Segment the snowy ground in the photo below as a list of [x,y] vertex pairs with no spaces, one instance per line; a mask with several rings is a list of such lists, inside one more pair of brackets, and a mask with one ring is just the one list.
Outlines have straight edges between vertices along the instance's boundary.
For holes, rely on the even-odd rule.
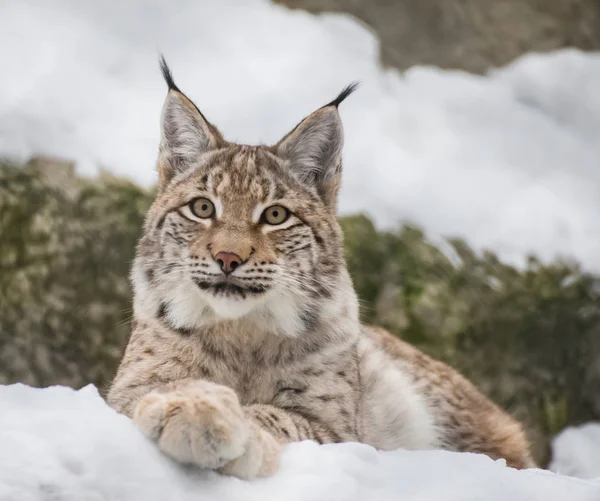
[[0,500],[5,501],[153,501],[253,500],[320,501],[330,500],[409,501],[534,501],[597,501],[600,497],[600,481],[576,479],[539,470],[519,471],[511,469],[484,456],[436,451],[420,452],[399,451],[382,453],[361,444],[322,446],[309,442],[294,444],[286,449],[281,470],[274,478],[250,482],[180,467],[159,454],[156,448],[140,434],[126,417],[118,415],[107,406],[91,386],[77,392],[67,388],[35,389],[20,385],[0,386]]
[[229,138],[248,143],[275,140],[307,113],[331,99],[346,84],[359,78],[363,88],[342,106],[347,135],[346,170],[340,210],[346,213],[365,210],[385,227],[407,219],[422,225],[433,235],[464,235],[476,247],[490,247],[511,261],[532,250],[545,259],[561,254],[578,258],[589,268],[600,271],[596,234],[600,234],[600,62],[600,56],[567,51],[544,56],[530,56],[486,77],[417,67],[402,75],[395,71],[383,71],[377,63],[378,41],[361,25],[341,14],[319,17],[271,5],[267,0],[139,0],[98,2],[75,0],[4,0],[0,4],[0,58],[4,72],[0,84],[0,153],[25,158],[34,153],[48,153],[77,159],[83,172],[92,172],[101,165],[144,183],[153,183],[158,133],[158,114],[166,91],[157,68],[157,52],[165,52],[178,83]]

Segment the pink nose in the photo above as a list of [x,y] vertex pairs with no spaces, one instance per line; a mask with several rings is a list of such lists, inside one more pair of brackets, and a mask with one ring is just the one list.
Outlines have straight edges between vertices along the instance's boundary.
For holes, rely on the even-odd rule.
[[227,275],[234,271],[238,267],[243,263],[241,257],[234,253],[228,252],[218,252],[214,257],[215,260],[220,267],[223,272]]

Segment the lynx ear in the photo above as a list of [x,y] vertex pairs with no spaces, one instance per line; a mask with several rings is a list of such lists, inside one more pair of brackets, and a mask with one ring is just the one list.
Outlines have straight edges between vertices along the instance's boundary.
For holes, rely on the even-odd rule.
[[344,89],[335,100],[314,112],[302,121],[275,146],[276,154],[288,162],[291,170],[301,181],[315,188],[325,203],[335,211],[338,190],[341,183],[343,136],[343,126],[337,109],[340,103],[357,88],[355,83]]
[[162,72],[169,89],[162,111],[161,122],[161,139],[158,165],[159,175],[159,188],[164,187],[177,174],[183,172],[193,164],[203,154],[219,147],[224,143],[223,137],[217,129],[209,123],[190,99],[181,92],[174,82],[170,70],[162,57],[160,62]]

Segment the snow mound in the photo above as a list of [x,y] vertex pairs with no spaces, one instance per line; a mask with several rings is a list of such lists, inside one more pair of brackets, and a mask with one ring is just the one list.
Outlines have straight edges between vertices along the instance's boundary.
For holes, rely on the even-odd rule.
[[346,128],[345,175],[340,204],[341,213],[367,212],[386,228],[406,219],[422,226],[432,235],[464,236],[476,248],[491,248],[510,261],[521,264],[525,253],[534,252],[545,261],[559,255],[576,257],[589,269],[600,271],[600,256],[594,236],[600,234],[600,92],[600,55],[568,50],[546,55],[529,56],[486,77],[417,66],[403,74],[379,67],[377,40],[364,26],[344,15],[315,16],[273,5],[266,0],[133,0],[125,2],[82,2],[78,0],[5,0],[0,3],[0,58],[4,71],[0,84],[0,154],[25,158],[37,152],[75,159],[85,174],[106,167],[146,184],[153,183],[159,131],[158,117],[166,91],[157,67],[157,52],[164,51],[179,86],[195,100],[206,116],[223,130],[227,138],[245,143],[274,142],[309,112],[329,101],[350,81],[362,80],[362,88],[340,108]]
[[517,471],[484,456],[437,451],[415,452],[378,452],[368,446],[353,443],[323,446],[308,441],[286,447],[280,472],[275,477],[248,482],[177,465],[161,455],[151,442],[145,439],[127,418],[116,413],[106,405],[92,385],[78,391],[63,387],[36,389],[17,384],[0,388],[0,498],[4,501],[92,501],[213,500],[268,501],[379,500],[448,501],[468,500],[512,501],[551,500],[591,501],[600,499],[600,482],[570,478],[539,470]]
[[551,470],[564,475],[570,475],[582,478],[595,478],[600,479],[600,423],[589,423],[578,427],[570,427],[561,432],[558,436],[554,438],[552,445],[553,453],[553,460],[550,466]]

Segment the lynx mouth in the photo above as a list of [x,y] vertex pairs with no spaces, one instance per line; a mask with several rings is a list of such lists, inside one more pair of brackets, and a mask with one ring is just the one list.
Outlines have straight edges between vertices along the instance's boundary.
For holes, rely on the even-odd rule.
[[243,299],[248,295],[256,296],[264,293],[267,291],[267,287],[263,285],[240,285],[229,280],[217,282],[211,282],[195,278],[193,280],[198,287],[203,290],[212,292],[216,296],[237,296]]

